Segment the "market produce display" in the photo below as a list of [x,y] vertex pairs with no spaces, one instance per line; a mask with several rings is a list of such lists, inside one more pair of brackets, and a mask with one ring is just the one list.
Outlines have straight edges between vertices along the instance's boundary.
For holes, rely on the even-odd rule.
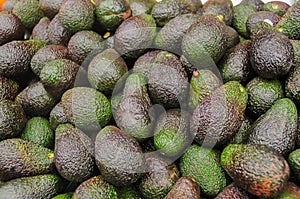
[[243,0],[237,4],[227,0],[124,0],[0,0],[0,199],[268,199],[300,199],[300,0],[290,4],[279,1]]

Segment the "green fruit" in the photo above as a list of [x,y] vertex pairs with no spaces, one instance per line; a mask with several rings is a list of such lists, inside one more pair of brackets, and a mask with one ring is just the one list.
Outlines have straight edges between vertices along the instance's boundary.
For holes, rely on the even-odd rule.
[[246,4],[239,4],[233,7],[233,19],[232,24],[236,31],[242,36],[246,38],[249,38],[249,34],[247,30],[246,24],[249,16],[255,13],[256,13],[256,11],[254,7],[250,5]]
[[265,3],[262,8],[263,11],[267,11],[272,12],[280,16],[283,16],[286,12],[290,6],[287,3],[279,1],[270,1],[272,2]]
[[200,199],[200,189],[195,179],[187,176],[183,176],[185,177],[181,177],[172,188],[168,194],[165,198],[166,199],[177,199],[175,198],[188,199],[190,198],[195,199]]
[[293,100],[298,106],[300,103],[300,84],[299,80],[300,70],[300,65],[295,65],[294,67],[289,74],[286,80],[285,84],[285,88],[286,96]]
[[1,91],[0,96],[0,100],[4,100],[5,99],[10,100],[14,100],[18,93],[19,89],[19,84],[15,81],[11,79],[5,77],[1,77],[0,75],[0,89]]
[[127,186],[129,187],[122,187],[118,189],[120,190],[117,190],[118,196],[118,198],[123,199],[141,199],[141,198],[140,194],[136,188],[132,186]]
[[48,24],[47,36],[48,44],[59,45],[67,46],[68,43],[72,35],[72,33],[65,28],[62,24],[60,20],[59,14],[57,14],[51,21],[49,25]]
[[50,1],[46,0],[39,0],[39,4],[40,8],[44,13],[45,15],[46,16],[52,19],[59,11],[60,8],[63,2],[63,0],[54,0]]
[[131,12],[132,14],[132,16],[134,16],[142,14],[150,14],[153,6],[154,6],[156,2],[157,3],[155,0],[150,0],[146,1],[142,0],[129,0]]
[[73,192],[68,192],[70,193],[61,194],[57,195],[51,199],[72,199],[73,195]]
[[294,60],[293,64],[296,66],[300,64],[300,40],[290,40],[291,44],[292,43],[294,51]]
[[273,199],[298,199],[300,195],[300,188],[295,184],[291,182],[289,182],[282,194],[281,194],[277,197]]
[[48,27],[50,23],[50,19],[47,17],[42,17],[39,22],[35,25],[31,33],[31,38],[35,40],[39,40],[43,41],[47,43],[49,43],[48,33]]
[[205,2],[202,8],[203,15],[210,14],[212,14],[216,16],[222,21],[224,21],[227,25],[231,25],[232,21],[233,13],[233,5],[231,1],[232,0],[209,0]]
[[289,154],[288,158],[288,162],[290,167],[293,172],[293,173],[298,181],[300,178],[300,149],[297,149],[295,150]]
[[241,0],[243,1],[239,4],[244,4],[253,6],[257,11],[260,11],[262,8],[264,4],[265,3],[261,0]]
[[64,112],[63,107],[61,102],[57,104],[56,104],[54,108],[51,110],[49,119],[50,125],[53,130],[55,130],[59,124],[64,124],[68,122],[67,119],[67,117]]
[[249,134],[250,132],[248,130],[253,122],[251,118],[250,117],[246,115],[243,120],[242,124],[239,129],[233,137],[230,143],[235,144],[246,144],[249,138]]

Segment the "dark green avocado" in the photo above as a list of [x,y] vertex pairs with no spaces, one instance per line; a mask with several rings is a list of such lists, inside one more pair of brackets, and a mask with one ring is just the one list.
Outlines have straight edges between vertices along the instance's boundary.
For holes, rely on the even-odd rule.
[[250,5],[246,4],[239,4],[233,7],[233,16],[232,25],[239,34],[245,38],[249,38],[249,34],[247,30],[246,24],[249,16],[255,13],[256,13],[256,11],[254,7]]
[[48,44],[60,45],[67,46],[68,43],[72,35],[71,31],[70,33],[66,28],[65,29],[61,22],[58,13],[51,21],[49,25],[48,24],[47,34]]
[[215,197],[215,199],[250,199],[250,197],[248,193],[244,190],[238,187],[236,184],[232,183],[233,184],[228,185],[224,190]]
[[67,119],[67,117],[64,112],[63,107],[61,102],[57,104],[56,104],[54,108],[51,110],[49,118],[50,125],[53,130],[55,130],[59,124],[64,124],[68,122]]
[[231,1],[232,0],[209,0],[205,2],[201,10],[203,15],[209,14],[213,14],[219,18],[220,20],[225,22],[225,24],[230,25],[231,25],[233,16],[233,5]]
[[35,40],[41,40],[47,43],[47,44],[51,42],[49,42],[48,33],[48,27],[50,23],[50,19],[47,17],[42,17],[39,22],[35,25],[31,33],[31,38]]
[[200,199],[200,189],[195,179],[187,176],[183,176],[185,177],[182,177],[177,181],[168,194],[165,198],[166,199],[175,199],[179,198],[184,199]]
[[283,16],[286,12],[290,6],[290,5],[284,2],[280,1],[270,1],[272,2],[268,2],[263,5],[262,9],[263,11],[267,11],[272,12],[280,16]]
[[300,40],[290,40],[291,44],[292,43],[294,50],[294,61],[293,63],[296,67],[296,65],[300,65]]
[[135,186],[136,185],[131,185],[133,186],[122,187],[117,190],[118,196],[119,199],[141,199],[141,196],[138,190]]
[[70,193],[66,193],[57,195],[51,199],[72,199],[74,193],[72,192],[68,192]]
[[297,180],[300,180],[300,149],[297,149],[295,150],[289,154],[288,158],[288,162],[291,169]]
[[249,138],[249,133],[251,133],[247,130],[251,127],[252,122],[253,124],[253,119],[247,115],[245,115],[244,119],[242,123],[242,124],[239,129],[235,134],[230,142],[230,143],[235,144],[246,144]]
[[1,77],[0,75],[0,89],[1,91],[0,96],[0,100],[6,99],[9,100],[14,100],[18,93],[19,89],[19,84],[15,81],[11,79],[5,77]]
[[289,74],[286,80],[285,85],[285,90],[286,96],[293,100],[297,105],[300,105],[300,83],[299,79],[300,75],[300,64],[297,65],[296,64]]
[[134,16],[142,14],[150,14],[153,6],[158,2],[154,0],[143,1],[145,0],[129,0],[132,16]]
[[46,16],[51,19],[55,17],[54,16],[58,13],[61,6],[64,0],[50,0],[52,1],[46,0],[39,0],[39,6],[41,10],[42,10],[45,15]]

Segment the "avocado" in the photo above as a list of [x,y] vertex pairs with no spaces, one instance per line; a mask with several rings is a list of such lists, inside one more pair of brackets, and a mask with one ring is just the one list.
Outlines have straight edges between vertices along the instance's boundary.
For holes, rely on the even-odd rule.
[[218,146],[228,142],[231,139],[241,126],[244,116],[245,108],[246,110],[248,96],[245,88],[239,83],[235,81],[231,81],[218,88],[213,91],[211,95],[202,100],[195,109],[192,116],[190,125],[191,129],[191,133],[195,135],[195,141],[198,143],[208,147],[213,147],[216,145]]
[[296,65],[300,65],[300,40],[290,40],[291,44],[292,43],[294,50],[294,60],[293,64]]
[[231,25],[232,21],[233,13],[233,5],[231,1],[232,0],[209,0],[205,2],[202,8],[202,11],[203,15],[209,14],[213,14],[216,16],[227,25]]
[[54,151],[55,157],[55,165],[57,170],[61,176],[68,180],[72,182],[82,182],[92,176],[94,171],[95,165],[93,157],[93,144],[91,139],[84,133],[70,124],[61,124],[56,128],[55,135],[55,147]]
[[175,199],[179,198],[184,199],[200,199],[200,189],[195,179],[187,176],[183,176],[185,177],[182,177],[177,181],[168,194],[165,198],[166,199]]
[[282,85],[278,80],[270,80],[264,79],[260,77],[256,77],[250,81],[246,86],[246,88],[248,95],[248,107],[247,107],[250,112],[251,113],[256,116],[259,116],[267,112],[276,101],[284,97],[284,93]]
[[94,89],[85,87],[75,87],[65,92],[62,97],[62,104],[65,115],[66,114],[68,121],[74,125],[77,128],[85,130],[85,134],[88,131],[98,131],[103,127],[109,122],[112,115],[110,103],[106,96],[100,92]]
[[131,135],[139,141],[143,141],[150,136],[151,130],[152,119],[150,109],[152,106],[147,90],[146,82],[142,75],[137,73],[133,73],[127,77],[123,91],[123,93],[116,110],[114,114],[116,123],[120,128]]
[[183,37],[187,31],[188,29],[200,16],[196,14],[184,14],[176,17],[170,20],[158,33],[154,41],[154,44],[156,48],[168,51],[178,55],[182,54],[181,49],[181,45]]
[[30,64],[31,69],[35,74],[39,76],[41,71],[47,62],[51,61],[51,60],[67,58],[68,56],[68,50],[65,46],[59,45],[48,45],[38,50],[32,58]]
[[254,7],[250,5],[246,4],[239,4],[233,7],[233,16],[232,25],[238,33],[242,36],[247,39],[249,38],[249,31],[248,33],[247,28],[246,24],[249,17],[251,15],[255,13],[256,13],[256,11]]
[[73,192],[68,192],[70,193],[66,193],[57,195],[51,199],[72,199],[73,195]]
[[231,183],[233,184],[228,185],[224,190],[215,197],[215,199],[250,199],[250,197],[247,193],[247,192],[242,189],[240,189],[235,183]]
[[25,128],[22,133],[20,137],[24,140],[33,142],[34,143],[47,148],[53,148],[54,144],[54,134],[53,130],[52,130],[49,122],[46,118],[40,117],[34,117],[29,120],[28,120]]
[[200,17],[197,21],[192,24],[183,38],[181,47],[183,54],[188,60],[192,65],[198,69],[202,69],[205,67],[207,68],[215,66],[215,62],[218,62],[224,54],[226,50],[227,46],[227,35],[224,29],[226,24],[219,20],[216,16],[211,14],[207,14]]
[[53,95],[48,92],[47,91],[41,82],[40,81],[31,84],[24,89],[24,90],[20,92],[16,98],[16,101],[21,104],[26,114],[33,116],[47,116],[55,105],[57,101],[57,99]]
[[9,42],[14,40],[18,40],[23,38],[25,32],[25,28],[22,23],[20,19],[15,15],[11,13],[4,11],[2,12],[0,12],[0,45],[2,45]]
[[171,53],[166,51],[162,51],[157,55],[153,65],[150,70],[148,77],[148,84],[149,94],[154,104],[155,103],[160,104],[168,108],[178,108],[181,106],[186,106],[186,101],[188,89],[188,81],[187,74],[180,61],[178,57]]
[[189,109],[194,110],[201,101],[206,97],[211,94],[214,90],[222,85],[221,81],[212,71],[208,70],[195,70],[192,77],[190,81],[189,103]]
[[64,0],[59,10],[58,16],[61,23],[64,28],[68,31],[72,33],[75,33],[79,31],[91,29],[94,23],[95,19],[94,13],[95,9],[95,7],[91,1],[89,0]]
[[246,144],[249,138],[249,133],[251,133],[247,130],[251,127],[252,122],[253,124],[253,119],[251,118],[247,115],[245,115],[244,119],[239,129],[233,137],[230,143],[235,144]]
[[145,14],[135,16],[131,17],[123,21],[116,31],[114,37],[114,45],[115,49],[119,52],[121,56],[124,56],[130,59],[134,59],[145,53],[146,49],[150,47],[154,38],[156,34],[156,26],[154,18],[151,15]]
[[12,12],[18,17],[26,28],[31,29],[35,26],[44,15],[43,11],[40,9],[38,0],[19,0],[21,1],[17,1],[13,8]]
[[[96,163],[99,169],[101,174],[106,181],[114,185],[119,186],[127,186],[139,180],[143,173],[144,167],[144,158],[141,147],[137,141],[133,137],[127,133],[114,126],[106,126],[98,133],[95,142],[95,155]],[[118,146],[117,150],[115,146]]]
[[184,110],[176,109],[169,109],[158,118],[154,128],[154,146],[162,155],[167,156],[176,157],[180,157],[188,145],[192,143],[193,138],[190,134],[189,129],[189,124],[190,114]]
[[68,43],[72,35],[71,31],[70,33],[66,28],[64,28],[61,22],[58,13],[51,21],[48,27],[47,34],[47,35],[49,42],[48,44],[60,45],[67,46]]
[[261,11],[262,7],[264,6],[264,2],[261,0],[242,0],[240,4],[245,4],[253,6],[257,11]]
[[88,78],[88,79],[93,88],[94,88],[108,95],[112,94],[118,82],[128,71],[128,69],[126,63],[116,50],[112,49],[107,49],[100,53],[93,58],[88,67],[88,72],[87,70]]
[[11,79],[5,77],[1,77],[0,75],[0,89],[1,91],[0,96],[0,100],[4,100],[5,99],[10,100],[14,100],[18,93],[19,89],[19,84],[15,81]]
[[280,1],[270,1],[272,2],[268,2],[263,5],[262,9],[263,11],[267,11],[272,12],[280,16],[283,16],[286,12],[290,6],[290,5],[284,2]]
[[89,199],[102,198],[111,199],[115,199],[119,198],[117,196],[116,188],[112,185],[105,181],[102,176],[95,176],[85,181],[78,186],[75,191],[73,197],[73,199],[82,199],[80,198]]
[[44,0],[39,0],[39,4],[40,8],[43,12],[45,15],[46,16],[51,19],[55,17],[54,16],[58,13],[61,6],[64,0],[50,0],[52,1]]
[[279,197],[273,198],[276,199],[296,199],[300,198],[300,189],[295,183],[289,182],[287,186],[286,185],[286,189],[284,189],[283,193],[278,196]]
[[4,3],[2,5],[2,9],[0,6],[0,9],[4,11],[8,11],[11,12],[12,11],[14,6],[19,0],[7,0],[1,3]]
[[152,153],[147,156],[145,165],[147,170],[145,174],[140,181],[139,185],[139,189],[145,199],[163,199],[168,193],[175,184],[179,178],[180,173],[176,165],[168,162],[170,162],[170,160],[156,156],[157,155]]
[[19,103],[9,100],[0,100],[0,113],[1,117],[0,122],[0,140],[2,140],[19,136],[26,124],[27,120],[24,111]]
[[197,70],[197,67],[194,67],[194,65],[190,63],[188,59],[183,55],[181,55],[180,58],[181,63],[185,70],[188,75],[189,79],[193,74],[193,72]]
[[81,64],[84,60],[90,53],[94,53],[94,51],[100,52],[104,50],[104,43],[102,38],[100,35],[93,31],[89,30],[90,31],[80,31],[73,35],[70,40],[68,44],[68,48],[70,59],[79,64]]
[[150,14],[153,6],[155,5],[156,1],[154,0],[150,0],[146,1],[142,0],[129,0],[131,12],[132,16],[134,16],[142,14]]
[[241,42],[240,40],[240,36],[236,30],[230,26],[225,26],[224,29],[225,27],[225,32],[227,36],[227,42],[226,46],[228,50],[229,49],[235,46]]
[[290,171],[289,166],[283,156],[282,156],[274,150],[264,145],[250,144],[252,145],[234,144],[229,144],[223,151],[221,157],[221,162],[222,166],[226,171],[227,173],[239,187],[256,196],[261,197],[275,197],[279,195],[283,190],[286,186],[290,175]]
[[12,77],[21,76],[27,73],[30,69],[30,62],[34,54],[41,48],[45,46],[45,43],[41,41],[37,40],[30,40],[28,41],[13,41],[0,46],[0,75],[3,76],[8,77]]
[[182,176],[187,176],[192,177],[196,180],[198,185],[200,186],[201,192],[203,195],[212,197],[217,195],[220,192],[226,187],[226,182],[225,173],[220,164],[220,154],[215,150],[210,150],[199,146],[194,144],[187,149],[180,159],[179,165]]
[[163,0],[158,2],[154,5],[152,9],[151,14],[154,18],[158,26],[162,27],[168,23],[169,21],[177,16],[184,14],[192,13],[196,13],[197,10],[195,4],[188,0]]
[[271,79],[280,77],[286,75],[290,70],[292,66],[294,58],[294,52],[293,47],[288,37],[278,32],[273,30],[266,29],[259,32],[255,36],[251,42],[250,57],[251,64],[255,72],[260,76],[264,78]]
[[297,65],[296,64],[289,74],[286,80],[285,84],[285,88],[286,96],[293,100],[297,105],[300,105],[300,89],[299,91],[300,85],[299,79],[300,73],[300,64]]
[[23,140],[19,138],[10,138],[12,139],[7,139],[0,142],[0,149],[1,153],[0,162],[0,178],[5,181],[21,177],[37,175],[44,174],[49,172],[53,169],[54,165],[54,154],[52,150],[43,147],[28,141]]
[[95,6],[95,11],[97,19],[101,26],[108,31],[115,31],[117,28],[123,21],[131,16],[131,11],[128,0],[103,0],[98,2]]
[[50,43],[49,40],[47,33],[48,31],[48,27],[50,23],[50,19],[47,17],[42,17],[39,22],[35,25],[31,33],[31,38],[37,40],[41,40],[47,43],[47,44]]
[[50,199],[58,193],[61,184],[61,180],[58,176],[51,174],[47,174],[43,175],[40,175],[28,177],[24,177],[12,180],[5,183],[0,187],[0,198],[3,199],[19,198],[26,199],[33,199],[31,198],[40,199]]
[[297,149],[295,150],[289,154],[288,158],[288,162],[291,169],[297,180],[300,180],[300,149]]
[[55,107],[51,110],[49,119],[50,125],[53,131],[54,130],[55,130],[59,124],[64,124],[68,122],[67,119],[67,117],[64,112],[63,107],[61,102],[59,102],[59,103],[55,105]]
[[289,7],[285,14],[281,17],[280,21],[277,23],[276,28],[279,32],[281,32],[291,39],[300,39],[300,2],[298,1],[296,1],[293,5]]
[[220,72],[224,82],[233,81],[238,81],[244,84],[248,82],[254,75],[254,72],[251,66],[250,59],[249,60],[251,42],[250,40],[246,40],[246,41],[240,43],[235,46],[229,50],[227,52],[221,60],[218,65],[220,69]]
[[118,195],[117,193],[119,199],[141,199],[140,193],[139,192],[135,186],[128,186],[126,187],[122,187],[117,190]]

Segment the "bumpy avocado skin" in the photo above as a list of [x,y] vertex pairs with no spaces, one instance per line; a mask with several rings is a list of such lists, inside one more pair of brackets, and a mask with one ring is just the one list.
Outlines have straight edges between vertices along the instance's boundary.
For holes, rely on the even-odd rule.
[[285,88],[286,96],[293,100],[299,107],[300,103],[300,84],[299,80],[300,72],[300,64],[297,65],[296,64],[289,74],[286,80],[285,84]]
[[240,35],[246,38],[249,38],[249,34],[247,30],[246,24],[249,16],[255,13],[256,13],[256,11],[254,7],[250,5],[246,4],[240,4],[233,7],[233,19],[232,24],[233,26]]
[[272,12],[282,17],[286,12],[290,6],[290,5],[284,2],[278,1],[270,1],[272,2],[268,2],[263,5],[262,9],[263,11],[267,11]]
[[187,199],[191,198],[196,199],[200,199],[200,189],[197,183],[194,178],[189,177],[187,176],[183,176],[185,177],[181,177],[172,188],[168,194],[165,198],[166,199],[177,199],[175,198]]
[[239,188],[236,184],[232,183],[233,184],[228,185],[224,190],[215,197],[215,199],[250,199],[250,198],[246,191],[242,189]]
[[3,99],[10,100],[14,100],[18,93],[19,89],[19,84],[15,81],[11,79],[4,77],[0,77],[0,89],[1,91],[0,96],[0,100],[5,100]]

